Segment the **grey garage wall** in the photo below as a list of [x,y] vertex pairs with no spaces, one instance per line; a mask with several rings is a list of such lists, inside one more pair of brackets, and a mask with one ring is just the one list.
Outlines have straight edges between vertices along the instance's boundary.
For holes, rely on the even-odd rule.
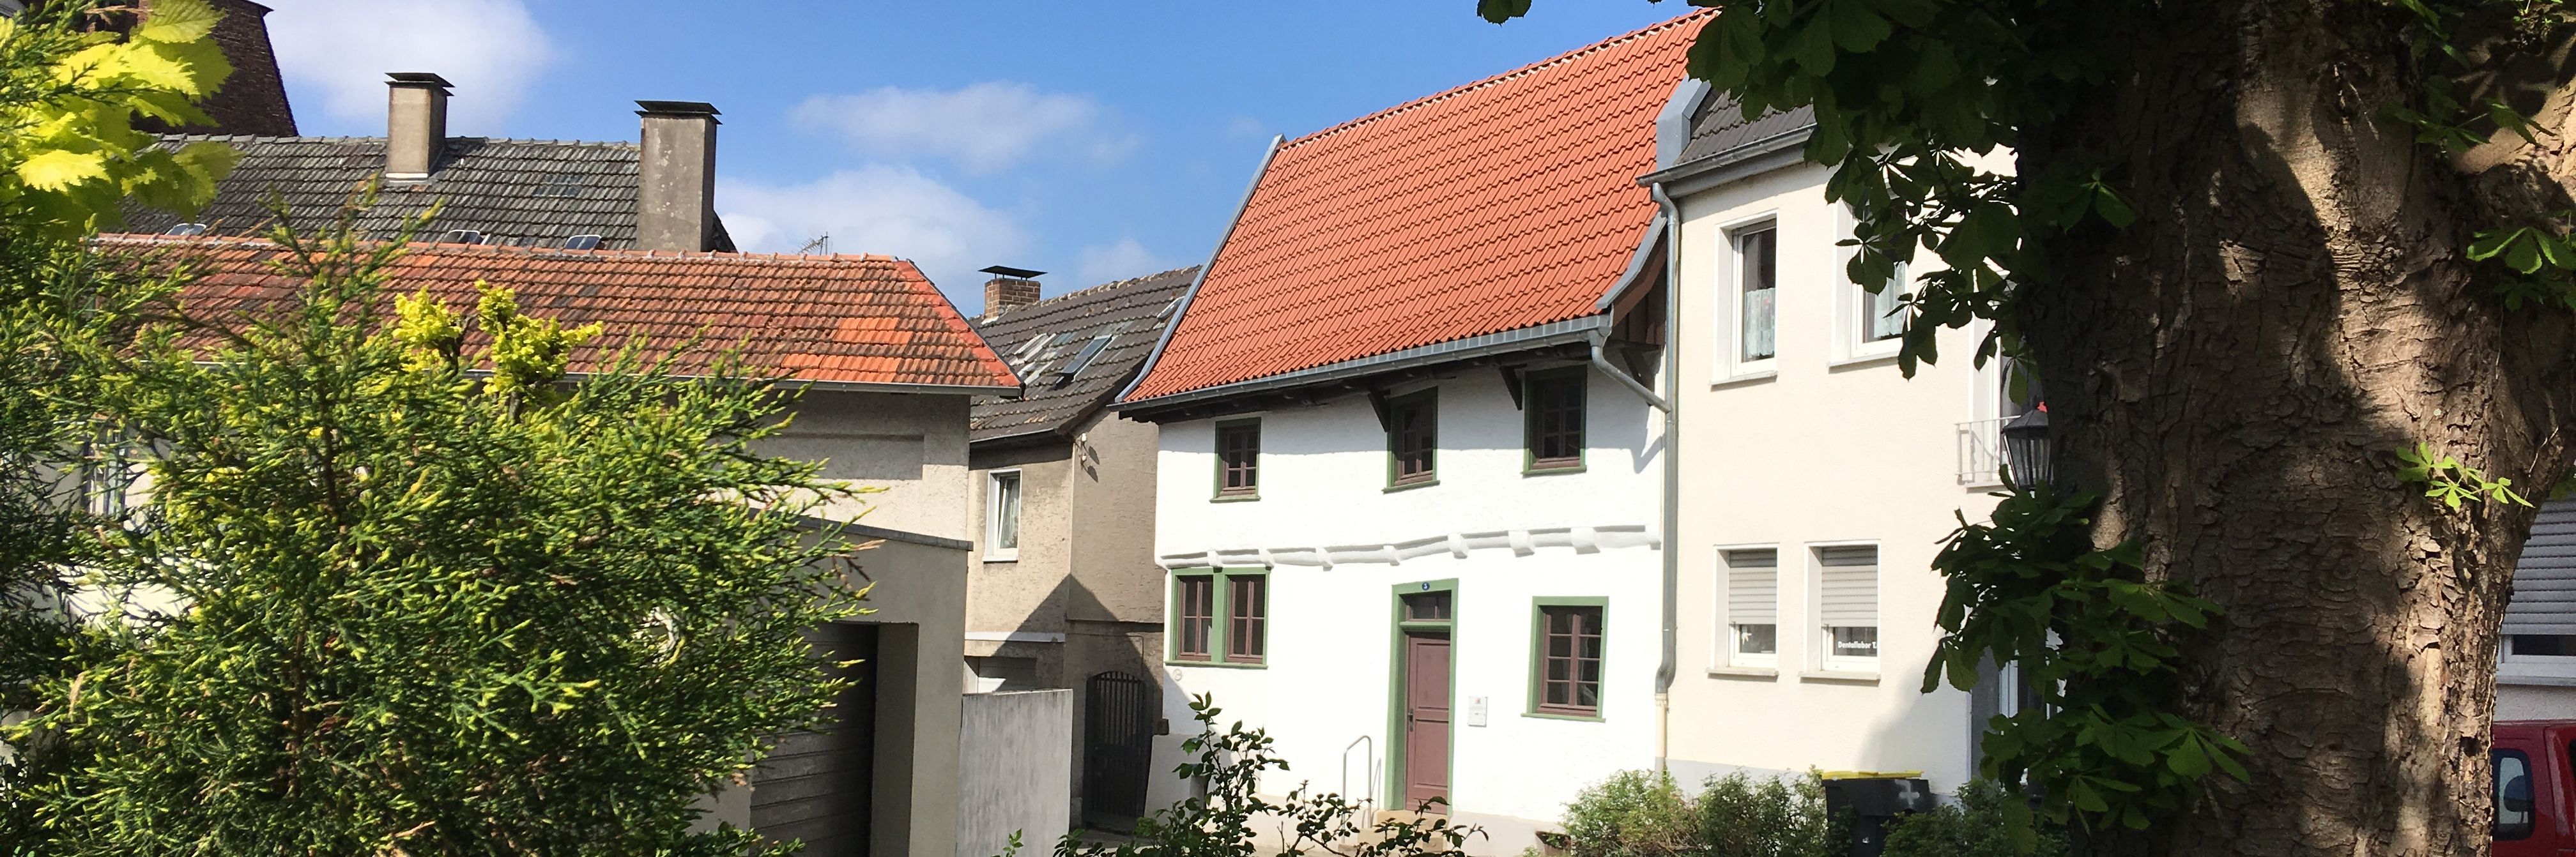
[[1003,852],[1013,831],[1021,832],[1024,853],[1048,854],[1070,826],[1072,692],[1068,690],[1035,691],[963,695],[957,857],[993,857]]

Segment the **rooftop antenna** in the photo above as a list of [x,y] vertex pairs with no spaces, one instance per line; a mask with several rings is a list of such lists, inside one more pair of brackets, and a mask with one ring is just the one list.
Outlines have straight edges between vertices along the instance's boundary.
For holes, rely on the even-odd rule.
[[826,232],[802,246],[798,251],[798,255],[813,255],[818,249],[820,255],[828,255],[832,253],[830,235]]

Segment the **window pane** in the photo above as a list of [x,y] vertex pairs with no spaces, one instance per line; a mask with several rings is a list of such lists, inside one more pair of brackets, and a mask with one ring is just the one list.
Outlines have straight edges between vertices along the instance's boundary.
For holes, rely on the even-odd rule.
[[1221,473],[1221,491],[1229,493],[1251,493],[1257,485],[1257,469],[1259,438],[1259,427],[1257,423],[1221,426],[1218,433],[1218,445]]
[[1228,643],[1228,657],[1248,660],[1260,660],[1264,650],[1262,628],[1266,611],[1266,576],[1229,577],[1229,612],[1232,618]]
[[1740,360],[1770,359],[1775,354],[1774,337],[1776,282],[1776,230],[1763,229],[1740,234],[1736,242],[1741,265],[1740,278],[1742,299],[1740,309],[1742,336]]
[[1408,594],[1402,597],[1405,610],[1405,619],[1413,621],[1448,621],[1451,617],[1451,593],[1444,591]]
[[1390,405],[1389,422],[1392,432],[1391,446],[1394,453],[1397,481],[1429,479],[1434,469],[1434,455],[1437,442],[1435,400],[1425,396],[1408,402]]
[[1902,334],[1905,321],[1903,311],[1903,295],[1909,283],[1907,266],[1899,262],[1889,282],[1875,294],[1863,292],[1862,336],[1864,341],[1876,341],[1894,338]]
[[1212,576],[1200,575],[1176,578],[1179,607],[1177,656],[1183,659],[1208,660],[1214,619],[1213,610],[1214,580]]
[[1838,657],[1875,657],[1878,653],[1877,627],[1837,627],[1831,629],[1832,639],[1832,654]]
[[1736,652],[1744,654],[1777,654],[1777,626],[1770,624],[1735,625]]
[[2499,840],[2515,840],[2529,837],[2535,829],[2535,805],[2528,758],[2522,752],[2503,750],[2494,752],[2491,757],[2495,787],[2493,838]]
[[1000,549],[1016,549],[1018,540],[1018,527],[1021,503],[1020,474],[1016,473],[993,474],[992,506],[990,510],[993,544]]
[[2510,637],[2511,653],[2520,656],[2546,656],[2559,657],[2576,656],[2576,636],[2516,634]]

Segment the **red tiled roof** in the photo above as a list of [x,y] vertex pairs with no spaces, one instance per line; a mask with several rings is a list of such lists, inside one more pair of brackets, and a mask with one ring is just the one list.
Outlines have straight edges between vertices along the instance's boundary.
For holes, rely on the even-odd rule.
[[[458,310],[470,309],[476,279],[514,289],[523,312],[575,325],[602,321],[606,333],[573,355],[574,371],[594,369],[629,337],[642,337],[650,355],[696,341],[674,368],[684,374],[707,366],[717,351],[740,343],[752,364],[814,382],[1018,388],[1016,376],[912,262],[884,256],[818,256],[551,249],[457,244],[414,244],[391,267],[389,292],[407,294],[425,288]],[[112,235],[98,239],[105,250],[167,255],[193,263],[202,274],[181,293],[182,306],[199,317],[255,311],[288,297],[300,282],[275,268],[286,253],[268,240]]]
[[1448,341],[1592,315],[1595,303],[1621,276],[1657,209],[1636,178],[1655,169],[1655,119],[1684,76],[1686,52],[1706,13],[1695,13],[1490,79],[1409,103],[1289,142],[1277,151],[1154,365],[1125,398],[1130,403]]

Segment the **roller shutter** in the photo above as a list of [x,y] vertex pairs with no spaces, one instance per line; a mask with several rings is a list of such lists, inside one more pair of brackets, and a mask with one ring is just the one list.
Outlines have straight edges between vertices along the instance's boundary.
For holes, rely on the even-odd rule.
[[2505,634],[2554,635],[2576,635],[2576,500],[2544,503],[2518,561],[2511,599],[2505,613],[2503,628]]

